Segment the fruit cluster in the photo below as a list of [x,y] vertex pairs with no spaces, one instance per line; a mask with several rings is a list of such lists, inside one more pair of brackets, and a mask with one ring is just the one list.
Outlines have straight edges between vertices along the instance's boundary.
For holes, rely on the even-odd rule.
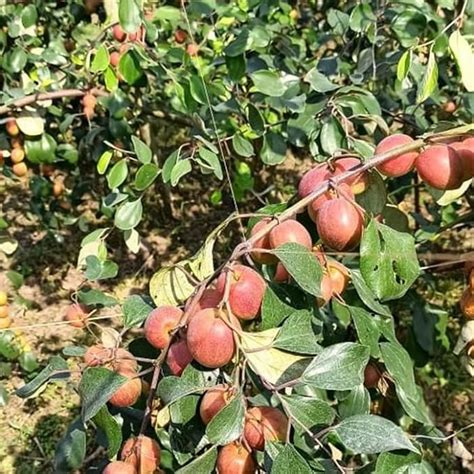
[[[341,298],[351,278],[350,271],[339,261],[326,255],[324,248],[340,251],[353,250],[360,242],[364,224],[364,210],[355,202],[355,196],[365,191],[369,185],[369,174],[365,169],[355,172],[361,165],[360,159],[344,157],[318,166],[304,175],[299,184],[298,191],[300,198],[306,198],[320,186],[334,180],[334,185],[311,201],[307,208],[308,215],[314,221],[321,244],[315,245],[308,229],[296,219],[296,215],[281,222],[273,222],[272,218],[263,216],[250,230],[250,255],[255,265],[267,265],[268,273],[277,283],[291,280],[291,275],[273,251],[286,243],[294,243],[306,248],[322,268],[321,295],[314,304],[321,307],[333,298]],[[184,309],[172,306],[161,306],[151,311],[144,324],[144,336],[153,347],[165,352],[167,369],[178,377],[192,361],[210,369],[222,368],[235,359],[243,328],[248,330],[259,316],[268,282],[252,267],[234,261],[226,265],[214,281],[188,300]],[[413,151],[389,159],[378,166],[378,171],[386,176],[397,177],[416,169],[425,182],[439,189],[453,189],[472,176],[471,143],[468,139],[458,144],[428,146],[420,153]],[[280,408],[264,406],[248,406],[246,413],[243,434],[239,441],[223,446],[219,451],[217,465],[220,474],[235,472],[253,473],[257,470],[252,451],[263,451],[266,441],[284,440],[288,434],[288,419]],[[236,396],[236,389],[228,384],[219,384],[205,392],[200,402],[199,415],[205,425]],[[130,378],[112,397],[111,404],[118,406],[131,406],[140,396],[139,382],[135,384],[136,368],[124,370],[120,364],[112,369]],[[398,134],[381,141],[375,150],[379,154],[413,142],[409,136]],[[375,362],[370,362],[365,369],[365,384],[367,388],[377,388],[384,374]],[[119,472],[120,463],[128,462],[122,451],[122,460],[108,465],[109,473]],[[91,366],[90,351],[99,351],[95,345],[86,355],[86,364]],[[338,176],[349,171],[351,175],[338,184]],[[155,460],[160,447],[154,445]],[[125,445],[135,442],[128,440]]]
[[11,325],[11,319],[9,316],[8,297],[6,292],[2,291],[0,291],[0,330],[9,328]]
[[[27,165],[24,161],[25,157],[25,152],[19,128],[14,118],[10,118],[6,124],[6,131],[10,138],[11,148],[10,155],[10,159],[13,173],[18,177],[22,177],[26,175],[28,171]],[[3,154],[0,160],[0,165],[3,160]]]

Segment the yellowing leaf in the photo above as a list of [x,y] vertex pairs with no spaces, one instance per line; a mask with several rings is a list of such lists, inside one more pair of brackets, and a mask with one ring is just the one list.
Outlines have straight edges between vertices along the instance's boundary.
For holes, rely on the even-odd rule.
[[10,255],[14,253],[16,250],[18,246],[18,241],[13,238],[6,236],[0,236],[0,252],[2,252],[6,254],[6,255]]
[[194,285],[189,280],[187,275],[181,267],[185,267],[188,262],[184,261],[180,263],[180,267],[173,266],[163,268],[154,274],[150,281],[149,288],[151,297],[157,306],[166,305],[177,306],[185,301],[192,293],[194,289]]
[[16,119],[17,126],[23,134],[30,136],[38,136],[43,134],[44,130],[44,121],[41,117],[37,116],[21,116]]
[[472,69],[474,61],[474,53],[471,47],[467,41],[457,29],[450,35],[449,42],[449,46],[460,71],[462,81],[467,91],[471,92],[474,91],[474,74],[472,73]]
[[468,179],[467,181],[463,182],[461,186],[454,190],[449,190],[444,192],[440,198],[436,201],[438,205],[442,206],[446,206],[459,199],[469,188],[473,179]]
[[305,357],[292,354],[271,347],[279,332],[279,328],[273,328],[271,329],[257,333],[244,333],[241,337],[241,344],[249,365],[254,372],[271,384],[278,384],[282,376],[292,365],[302,361]]
[[166,405],[157,412],[156,418],[155,427],[163,428],[167,426],[170,422],[171,421],[170,410],[169,405]]

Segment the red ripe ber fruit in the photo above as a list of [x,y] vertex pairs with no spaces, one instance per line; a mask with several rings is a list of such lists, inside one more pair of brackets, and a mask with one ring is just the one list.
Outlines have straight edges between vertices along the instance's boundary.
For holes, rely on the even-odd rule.
[[217,459],[217,472],[220,474],[253,474],[257,471],[255,462],[250,453],[242,444],[236,442],[223,446],[220,450]]
[[299,244],[311,250],[312,244],[311,236],[305,227],[297,221],[292,219],[289,219],[279,224],[271,230],[269,236],[271,247],[275,249],[284,244],[290,242]]
[[221,273],[216,283],[216,289],[223,294],[228,277],[228,273],[231,272],[230,280],[229,303],[232,313],[240,319],[249,320],[253,319],[258,315],[266,288],[266,283],[260,274],[251,268],[243,265],[237,264],[230,269]]
[[126,34],[125,32],[119,24],[115,24],[112,30],[113,37],[119,42],[123,42],[126,38]]
[[288,281],[290,277],[289,273],[281,262],[279,262],[276,266],[275,272],[273,278],[274,281],[278,282],[283,283]]
[[187,341],[184,339],[178,341],[171,344],[166,358],[166,362],[171,372],[176,376],[180,376],[186,367],[192,362],[193,358],[187,346]]
[[194,43],[190,43],[187,47],[186,52],[191,56],[197,56],[199,51],[199,47],[198,45]]
[[138,474],[152,474],[159,468],[161,452],[159,444],[153,439],[143,435],[141,435],[135,438],[129,438],[125,443],[122,449],[120,457],[124,461],[134,466]]
[[313,200],[308,207],[308,213],[310,218],[315,222],[316,222],[317,211],[327,202],[338,197],[339,195],[348,199],[353,200],[355,199],[354,194],[351,187],[345,183],[341,183],[337,190],[333,189],[327,191],[327,192]]
[[204,395],[201,401],[199,412],[201,419],[206,426],[216,414],[223,408],[227,405],[231,398],[231,393],[229,390],[229,385],[222,384],[214,387],[208,390]]
[[474,137],[465,140],[461,142],[455,142],[449,145],[455,149],[462,162],[463,174],[463,181],[474,177]]
[[[251,253],[252,258],[256,263],[263,264],[272,264],[276,263],[278,259],[274,255],[267,253],[255,251]],[[270,250],[271,248],[269,236],[269,232],[262,237],[255,241],[253,247],[257,249],[263,249]],[[269,217],[262,219],[253,226],[250,234],[251,238],[264,228],[272,219]]]
[[185,42],[187,38],[187,34],[184,30],[178,29],[177,29],[174,34],[175,40],[177,43],[181,44]]
[[158,349],[164,349],[167,345],[171,337],[170,333],[178,324],[183,313],[181,309],[171,306],[162,306],[153,310],[148,316],[144,326],[144,334],[149,343],[154,347]]
[[207,288],[203,293],[200,299],[197,303],[194,310],[193,309],[193,314],[195,314],[203,309],[215,308],[219,305],[223,298],[223,293],[215,288]]
[[253,407],[248,410],[246,415],[246,419],[244,427],[244,436],[249,446],[253,449],[263,451],[265,446],[265,441],[285,441],[288,427],[288,419],[281,411],[275,408],[262,406],[260,407]]
[[339,251],[349,250],[355,247],[360,241],[363,228],[363,219],[361,214],[352,203],[342,198],[338,198],[327,202],[321,208],[318,213],[316,221],[317,229],[319,235],[324,244],[333,249]]
[[102,474],[137,474],[137,472],[134,466],[130,464],[126,463],[122,461],[116,461],[109,463],[105,468]]
[[331,174],[326,164],[323,164],[316,167],[307,172],[302,178],[299,183],[298,190],[298,194],[300,198],[304,198],[310,194],[320,185],[325,181],[330,178]]
[[[398,177],[406,174],[414,168],[415,162],[418,155],[418,151],[413,151],[411,152],[407,152],[390,159],[377,166],[377,169],[386,176],[393,177]],[[375,153],[378,154],[385,153],[397,147],[409,144],[413,142],[413,140],[410,136],[403,134],[395,134],[386,137],[376,146]]]
[[381,375],[377,367],[370,363],[366,366],[364,373],[364,385],[368,388],[375,388],[378,384],[379,381],[381,377]]
[[116,407],[127,407],[131,406],[135,404],[139,398],[141,394],[142,388],[141,380],[137,375],[135,371],[123,371],[119,374],[128,378],[128,379],[124,384],[117,389],[109,400],[110,404]]
[[[369,184],[369,178],[367,172],[362,172],[350,178],[345,180],[344,183],[350,186],[352,190],[353,194],[360,194],[366,190]],[[349,158],[342,158],[338,159],[333,163],[334,169],[333,175],[336,176],[352,169],[362,164],[358,158],[347,157]]]
[[110,55],[109,62],[112,67],[117,67],[120,61],[120,59],[121,57],[119,52],[117,51],[113,51]]
[[331,259],[327,261],[327,270],[331,281],[332,291],[333,295],[337,294],[338,295],[342,294],[346,289],[350,279],[348,269],[342,264],[335,260]]
[[65,320],[69,322],[70,325],[77,328],[84,328],[86,325],[88,317],[88,309],[86,305],[75,303],[69,306],[64,317]]
[[421,179],[429,185],[437,189],[444,190],[456,189],[462,184],[464,173],[462,163],[460,158],[456,152],[452,147],[445,145],[433,145],[428,147],[420,153],[416,161],[416,168]]
[[194,359],[203,366],[210,368],[216,368],[224,366],[231,361],[235,351],[235,344],[233,336],[233,332],[222,319],[226,315],[225,311],[209,308],[196,313],[190,320],[187,331],[187,342],[188,348]]

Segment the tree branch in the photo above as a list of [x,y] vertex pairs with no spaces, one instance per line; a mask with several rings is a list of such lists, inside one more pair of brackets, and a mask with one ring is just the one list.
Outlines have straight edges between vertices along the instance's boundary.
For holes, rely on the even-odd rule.
[[66,89],[58,91],[32,94],[15,100],[5,105],[0,107],[0,115],[6,114],[16,108],[21,108],[40,101],[52,100],[69,97],[81,97],[89,93],[97,97],[109,95],[108,93],[100,89],[93,88],[84,90],[78,89]]

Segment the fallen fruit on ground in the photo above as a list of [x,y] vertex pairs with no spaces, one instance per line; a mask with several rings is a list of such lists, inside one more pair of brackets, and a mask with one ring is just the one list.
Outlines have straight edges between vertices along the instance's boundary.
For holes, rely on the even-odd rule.
[[89,316],[89,312],[87,306],[77,303],[72,303],[68,308],[64,317],[64,320],[69,322],[70,325],[77,328],[83,328],[86,326]]

